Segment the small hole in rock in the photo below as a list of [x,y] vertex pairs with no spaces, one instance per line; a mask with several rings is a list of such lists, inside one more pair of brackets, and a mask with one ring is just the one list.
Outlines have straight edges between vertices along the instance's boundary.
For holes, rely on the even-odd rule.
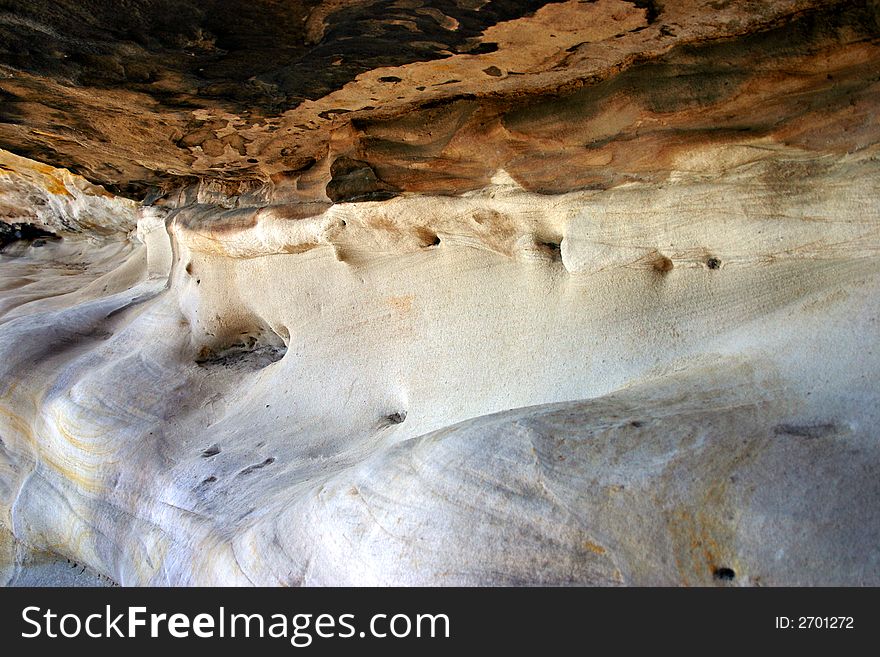
[[399,424],[403,423],[407,416],[406,411],[401,411],[390,414],[385,418],[388,424]]
[[674,267],[673,261],[669,258],[661,255],[653,262],[653,266],[654,270],[660,273],[664,274],[670,272]]
[[641,421],[635,420],[630,423],[631,426],[635,428],[641,428],[645,424]]
[[193,269],[192,264],[190,261],[185,267],[185,270],[187,274],[192,274]]
[[202,457],[209,458],[215,456],[222,451],[218,445],[214,444],[209,447],[202,452]]
[[561,259],[561,241],[556,241],[552,239],[548,240],[541,240],[537,241],[537,246],[544,254],[552,259],[557,261]]
[[736,575],[735,571],[728,567],[718,567],[714,569],[713,574],[714,579],[721,581],[730,581],[735,579]]
[[202,483],[204,484],[208,484],[213,483],[217,481],[217,477],[212,475],[204,479]]
[[720,268],[721,262],[717,257],[711,257],[706,260],[706,265],[709,269],[716,270]]
[[419,226],[414,231],[419,241],[422,248],[426,248],[439,245],[441,241],[439,236],[434,231],[427,227],[423,226]]

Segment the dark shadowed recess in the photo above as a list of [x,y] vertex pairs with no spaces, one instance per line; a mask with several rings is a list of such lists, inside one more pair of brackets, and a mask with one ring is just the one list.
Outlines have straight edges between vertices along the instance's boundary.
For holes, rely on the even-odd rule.
[[7,223],[0,220],[0,251],[12,242],[23,241],[30,242],[35,246],[41,246],[47,240],[54,240],[59,238],[53,233],[34,225],[25,223]]
[[[310,43],[306,28],[308,15],[321,5],[321,0],[129,0],[0,0],[0,62],[19,70],[81,86],[132,90],[148,94],[169,108],[200,107],[200,100],[222,101],[234,112],[256,111],[268,115],[291,108],[303,100],[319,98],[339,88],[366,70],[441,58],[465,51],[474,54],[493,49],[491,45],[477,43],[475,37],[496,23],[528,15],[548,3],[544,0],[492,0],[486,4],[473,0],[433,0],[429,3],[381,0],[339,10],[325,18],[326,26],[318,43]],[[4,98],[2,122],[15,122],[14,98]],[[445,21],[437,12],[455,20]]]

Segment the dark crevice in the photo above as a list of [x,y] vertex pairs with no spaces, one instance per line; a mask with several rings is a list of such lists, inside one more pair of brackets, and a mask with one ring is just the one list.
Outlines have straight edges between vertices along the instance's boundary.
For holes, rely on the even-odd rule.
[[203,347],[194,361],[201,367],[223,367],[229,369],[252,370],[260,369],[281,360],[286,353],[287,349],[286,345],[262,344],[253,336],[248,336],[248,338],[238,343],[222,347]]
[[794,424],[784,423],[775,426],[773,430],[775,436],[780,436],[787,435],[811,440],[826,437],[834,434],[836,430],[836,426],[831,423],[801,424]]
[[24,223],[8,223],[0,221],[0,250],[11,244],[20,241],[27,242],[31,242],[33,246],[43,246],[47,240],[58,240],[60,237],[51,232],[32,224]]
[[553,240],[544,240],[536,242],[540,251],[553,260],[561,260],[562,257],[561,252],[561,240],[557,241]]
[[247,475],[253,472],[261,469],[275,462],[275,457],[269,457],[260,463],[249,466],[240,471],[238,475]]
[[646,10],[646,19],[649,25],[655,22],[662,11],[663,7],[661,3],[654,0],[629,0],[637,7]]

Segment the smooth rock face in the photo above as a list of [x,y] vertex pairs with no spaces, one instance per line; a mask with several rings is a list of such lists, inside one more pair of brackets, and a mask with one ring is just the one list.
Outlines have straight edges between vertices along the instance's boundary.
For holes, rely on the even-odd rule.
[[[134,2],[125,17],[110,3],[17,2],[0,12],[0,147],[0,399],[0,579],[12,583],[333,585],[337,584],[880,585],[880,325],[879,7],[876,2],[541,2],[316,0],[302,3]],[[90,568],[76,581],[62,575],[69,562]]]

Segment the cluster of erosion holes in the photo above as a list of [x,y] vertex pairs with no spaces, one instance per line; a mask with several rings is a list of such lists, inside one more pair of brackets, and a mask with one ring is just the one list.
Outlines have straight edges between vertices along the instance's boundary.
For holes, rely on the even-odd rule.
[[[239,471],[236,476],[245,476],[262,469],[272,464],[276,461],[275,457],[269,457],[261,462],[247,466]],[[201,457],[205,459],[210,459],[220,454],[222,450],[217,444],[213,444],[201,452]],[[202,481],[202,486],[206,486],[217,482],[218,478],[214,475],[210,475]]]
[[[405,421],[408,413],[404,410],[400,410],[381,417],[376,428],[381,429],[401,424]],[[269,457],[259,463],[253,464],[246,467],[239,471],[236,476],[245,476],[268,466],[274,463],[276,459],[273,457]],[[221,453],[221,447],[215,443],[204,449],[201,453],[201,457],[205,459],[211,459]],[[215,475],[211,475],[201,481],[201,488],[210,485],[218,481],[218,479]]]
[[[667,274],[673,270],[675,265],[671,258],[660,253],[656,252],[650,262],[651,267],[659,274],[663,275]],[[711,270],[717,270],[721,268],[721,259],[710,255],[705,261],[705,266]]]
[[[382,417],[378,423],[378,428],[383,429],[392,426],[398,425],[404,422],[407,416],[407,411],[401,410]],[[246,467],[239,471],[236,476],[245,476],[268,466],[275,462],[275,457],[269,457],[259,463],[253,464]],[[211,459],[221,453],[221,447],[215,443],[204,449],[201,453],[201,457],[205,459]],[[218,481],[218,478],[214,475],[210,475],[201,481],[201,486],[205,487]]]
[[[69,568],[80,571],[76,574],[83,575],[88,570],[90,570],[87,565],[79,563],[68,558],[65,558]],[[91,571],[90,574],[112,587],[117,587],[121,586],[117,582],[102,574],[97,572]]]

